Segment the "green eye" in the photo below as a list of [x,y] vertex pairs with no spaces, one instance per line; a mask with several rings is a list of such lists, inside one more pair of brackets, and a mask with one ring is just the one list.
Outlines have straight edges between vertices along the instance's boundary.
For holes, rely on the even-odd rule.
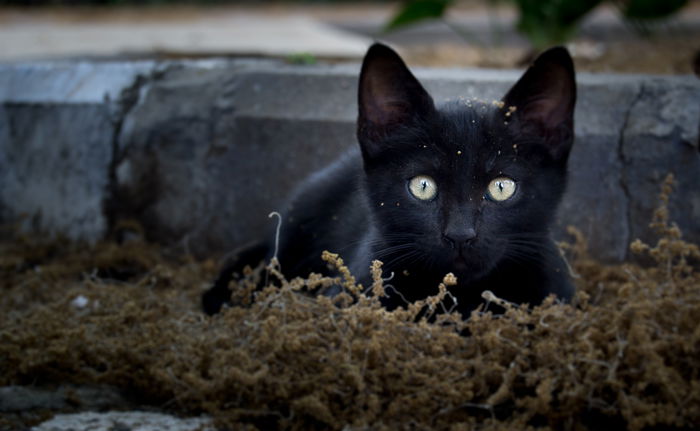
[[488,197],[495,201],[504,201],[512,197],[516,189],[516,185],[515,181],[509,178],[505,177],[498,177],[490,182],[487,191]]
[[436,195],[437,191],[437,186],[435,182],[431,177],[423,175],[419,175],[411,179],[409,183],[409,189],[412,195],[421,200],[430,200]]

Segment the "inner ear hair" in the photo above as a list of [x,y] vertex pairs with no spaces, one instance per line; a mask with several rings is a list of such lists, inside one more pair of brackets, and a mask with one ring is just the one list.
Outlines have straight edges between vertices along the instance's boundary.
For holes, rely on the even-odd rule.
[[424,115],[434,109],[433,101],[396,52],[387,46],[378,43],[371,46],[365,57],[361,71],[358,95],[359,116],[358,121],[358,131],[369,136],[381,136],[391,131],[393,127],[407,122],[416,116]]
[[546,129],[552,129],[573,121],[573,114],[576,97],[575,75],[573,62],[567,50],[562,47],[556,47],[542,53],[506,95],[504,99],[506,106],[516,106],[518,116],[524,121],[533,121],[538,122]]
[[506,107],[515,107],[514,111],[519,121],[524,132],[537,135],[545,141],[552,156],[557,159],[566,158],[571,147],[573,135],[573,119],[576,94],[575,72],[573,62],[567,50],[562,47],[556,47],[542,53],[506,95],[503,100]]

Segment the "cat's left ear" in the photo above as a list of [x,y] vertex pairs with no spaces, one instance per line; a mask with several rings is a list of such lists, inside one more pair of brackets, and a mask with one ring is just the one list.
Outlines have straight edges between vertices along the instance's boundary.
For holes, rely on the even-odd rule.
[[574,66],[571,57],[566,49],[562,47],[556,47],[546,51],[540,55],[503,99],[506,111],[509,107],[515,107],[515,112],[524,133],[533,134],[543,139],[549,152],[555,160],[566,160],[573,142],[573,118],[576,99],[576,87]]
[[359,112],[357,126],[357,134],[364,156],[369,159],[384,150],[382,140],[398,129],[408,125],[420,118],[426,118],[435,110],[433,101],[396,52],[387,46],[376,42],[369,49],[364,59],[359,81],[358,102]]

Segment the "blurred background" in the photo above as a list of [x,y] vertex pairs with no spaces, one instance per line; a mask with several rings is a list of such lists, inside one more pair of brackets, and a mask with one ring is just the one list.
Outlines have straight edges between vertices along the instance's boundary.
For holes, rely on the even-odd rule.
[[255,56],[283,58],[292,63],[358,61],[372,40],[383,40],[398,48],[411,66],[514,68],[528,63],[539,50],[555,44],[567,44],[575,58],[578,71],[689,74],[698,68],[700,44],[700,0],[428,0],[390,1],[268,1],[68,0],[0,0],[0,62],[40,59],[79,59],[186,58]]

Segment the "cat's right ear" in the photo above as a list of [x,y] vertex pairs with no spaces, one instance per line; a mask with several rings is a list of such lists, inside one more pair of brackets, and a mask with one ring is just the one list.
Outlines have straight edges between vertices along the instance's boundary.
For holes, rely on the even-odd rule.
[[371,157],[382,151],[381,141],[396,128],[409,123],[415,119],[429,115],[435,110],[433,100],[414,76],[409,70],[403,61],[395,51],[383,44],[375,43],[369,49],[364,59],[360,76],[358,98],[359,113],[357,127],[358,139],[365,157]]
[[573,62],[567,50],[562,47],[555,47],[544,52],[538,57],[521,78],[507,94],[503,100],[508,107],[516,110],[515,114],[521,121],[522,130],[526,133],[534,134],[542,138],[548,150],[554,159],[566,161],[573,141],[573,120],[576,97],[576,87],[574,67]]

